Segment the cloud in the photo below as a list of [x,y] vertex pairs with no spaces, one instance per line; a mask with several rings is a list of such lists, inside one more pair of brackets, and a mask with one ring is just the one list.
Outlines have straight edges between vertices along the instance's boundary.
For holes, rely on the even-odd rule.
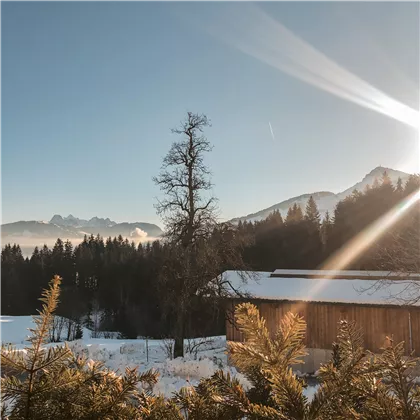
[[135,230],[130,233],[130,237],[132,238],[141,239],[145,239],[148,235],[148,233],[139,228],[135,228]]

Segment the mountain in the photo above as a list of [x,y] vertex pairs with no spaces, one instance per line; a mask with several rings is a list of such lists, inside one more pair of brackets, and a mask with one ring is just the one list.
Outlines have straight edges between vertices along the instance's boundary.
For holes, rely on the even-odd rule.
[[70,214],[69,216],[63,218],[62,216],[56,214],[52,218],[49,223],[55,224],[59,226],[70,226],[76,228],[81,228],[85,227],[94,228],[109,227],[117,225],[117,222],[111,221],[108,217],[107,219],[99,218],[95,216],[89,220],[79,219]]
[[367,185],[372,185],[376,179],[380,180],[380,179],[385,170],[394,184],[395,184],[400,176],[404,183],[411,174],[389,168],[379,166],[364,176],[362,180],[349,188],[336,194],[332,192],[324,191],[305,194],[291,198],[276,204],[270,207],[245,216],[232,219],[231,222],[236,223],[240,221],[256,221],[265,219],[271,212],[278,209],[283,217],[285,217],[289,208],[295,203],[301,206],[303,211],[309,198],[312,195],[322,217],[328,209],[330,214],[332,214],[337,203],[349,195],[355,190],[364,191]]
[[65,217],[55,214],[49,222],[33,221],[21,221],[2,225],[1,230],[2,242],[14,241],[19,243],[24,242],[42,240],[48,243],[57,239],[57,238],[74,240],[83,239],[84,235],[88,235],[92,234],[96,236],[98,234],[104,237],[114,237],[120,235],[130,239],[140,239],[155,238],[161,236],[163,232],[157,225],[153,224],[140,222],[130,223],[125,222],[121,223],[117,223],[109,219],[94,217],[89,220],[80,219],[71,215]]
[[15,240],[20,237],[31,238],[39,237],[46,238],[76,238],[78,237],[83,238],[83,234],[65,226],[59,226],[59,225],[46,222],[34,221],[20,221],[18,222],[10,223],[1,225],[1,230],[2,242],[6,238],[15,238]]
[[376,178],[379,182],[385,170],[393,183],[395,185],[399,177],[405,182],[411,174],[389,168],[379,166],[374,169],[366,175],[362,180],[351,187],[347,189],[342,192],[337,194],[340,200],[343,199],[351,194],[353,190],[357,190],[363,192],[367,185],[372,185],[375,181]]

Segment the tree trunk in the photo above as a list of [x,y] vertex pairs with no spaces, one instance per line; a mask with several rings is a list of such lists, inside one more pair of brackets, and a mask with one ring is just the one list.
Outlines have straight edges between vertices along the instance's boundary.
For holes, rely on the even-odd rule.
[[174,350],[174,358],[181,357],[185,356],[184,355],[183,343],[184,339],[183,337],[175,337]]
[[175,339],[174,346],[174,358],[181,357],[185,356],[184,355],[184,337],[185,333],[184,322],[184,315],[182,307],[178,313],[177,326]]

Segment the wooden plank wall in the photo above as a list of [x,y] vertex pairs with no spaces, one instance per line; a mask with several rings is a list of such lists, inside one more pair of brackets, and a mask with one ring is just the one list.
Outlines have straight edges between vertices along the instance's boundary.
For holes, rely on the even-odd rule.
[[[331,349],[333,343],[336,339],[338,328],[338,323],[340,319],[354,320],[363,331],[365,348],[374,352],[379,352],[382,347],[386,345],[386,336],[393,337],[395,344],[404,340],[407,354],[410,352],[409,313],[411,318],[412,340],[412,346],[416,356],[420,356],[420,308],[412,307],[386,306],[375,306],[351,304],[307,302],[273,301],[251,300],[258,308],[261,315],[265,318],[267,326],[270,332],[274,333],[282,318],[289,311],[301,314],[307,323],[306,346],[310,348]],[[236,341],[242,341],[243,337],[235,325],[227,320],[226,325],[227,340]],[[235,300],[229,300],[226,310],[231,313],[239,302]]]

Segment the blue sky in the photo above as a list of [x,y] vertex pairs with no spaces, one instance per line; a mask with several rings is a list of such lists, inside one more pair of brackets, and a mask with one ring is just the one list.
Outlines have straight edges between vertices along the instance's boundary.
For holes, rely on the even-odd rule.
[[[414,172],[419,170],[419,139],[416,130],[396,120],[343,99],[303,82],[239,50],[223,39],[223,33],[212,34],[202,26],[232,15],[240,21],[247,4],[198,3],[89,2],[1,2],[2,68],[2,223],[20,220],[49,220],[55,213],[88,218],[95,216],[108,217],[116,221],[146,221],[160,223],[153,206],[159,191],[150,178],[158,173],[163,158],[175,138],[169,130],[178,124],[188,110],[207,114],[213,125],[206,134],[215,148],[206,161],[213,171],[214,193],[219,199],[222,218],[229,218],[248,214],[299,194],[323,190],[338,192],[357,182],[368,172],[378,165]],[[271,3],[258,5],[264,12],[341,66],[398,101],[418,110],[419,98],[419,3],[306,3]],[[274,139],[270,134],[269,121],[273,127]]]

